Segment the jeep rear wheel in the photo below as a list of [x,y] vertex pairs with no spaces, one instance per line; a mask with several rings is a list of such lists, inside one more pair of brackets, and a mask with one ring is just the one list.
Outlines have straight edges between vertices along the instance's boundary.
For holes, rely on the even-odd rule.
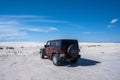
[[57,66],[61,65],[60,64],[60,60],[59,62],[57,54],[53,54],[52,59],[53,64]]

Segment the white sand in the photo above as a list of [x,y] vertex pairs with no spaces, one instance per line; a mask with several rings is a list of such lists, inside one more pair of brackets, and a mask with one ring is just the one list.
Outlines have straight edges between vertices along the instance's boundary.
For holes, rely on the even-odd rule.
[[[66,62],[64,66],[54,66],[50,60],[48,59],[42,60],[44,59],[40,59],[39,54],[39,50],[44,44],[45,43],[31,42],[13,42],[15,43],[8,42],[10,43],[3,42],[5,43],[0,43],[0,47],[2,47],[5,49],[1,50],[0,51],[0,80],[120,80],[120,57],[120,44],[118,43],[79,43],[80,45],[81,50],[80,54],[82,55],[82,59],[79,60],[77,64],[73,64],[67,63]],[[11,47],[15,47],[14,48],[13,50],[6,50],[6,48],[7,46]]]

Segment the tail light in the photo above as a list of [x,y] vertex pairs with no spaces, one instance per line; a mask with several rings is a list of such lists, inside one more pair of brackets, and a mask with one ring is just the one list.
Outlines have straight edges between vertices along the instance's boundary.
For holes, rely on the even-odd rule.
[[59,53],[65,54],[66,51],[64,50],[59,50]]

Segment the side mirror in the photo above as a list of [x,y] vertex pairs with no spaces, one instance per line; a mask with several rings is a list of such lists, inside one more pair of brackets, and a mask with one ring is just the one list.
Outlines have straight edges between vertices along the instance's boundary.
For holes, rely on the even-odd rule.
[[44,45],[45,48],[49,47],[49,45]]

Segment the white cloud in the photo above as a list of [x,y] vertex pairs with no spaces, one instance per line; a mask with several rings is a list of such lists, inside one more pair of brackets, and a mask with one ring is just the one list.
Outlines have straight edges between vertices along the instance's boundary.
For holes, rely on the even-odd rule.
[[48,19],[44,20],[46,19],[43,20],[42,18],[44,17],[40,16],[24,15],[21,16],[17,15],[19,16],[13,15],[12,16],[6,15],[0,15],[0,41],[8,40],[6,41],[12,40],[16,40],[21,39],[19,40],[26,38],[27,38],[32,35],[29,34],[29,32],[34,32],[32,33],[36,32],[40,33],[40,32],[44,33],[45,32],[50,32],[59,30],[55,27],[49,26],[37,26],[39,25],[35,26],[34,24],[32,25],[30,25],[31,22],[27,21],[24,20],[31,20],[32,22],[32,19],[34,20],[38,20],[38,19],[44,22],[60,22],[56,20],[46,20]]
[[57,31],[58,29],[54,27],[49,27],[49,30],[52,31]]
[[14,25],[12,24],[16,25],[14,24],[20,24],[16,21],[0,21],[0,25]]
[[88,35],[92,33],[90,32],[83,32],[83,34],[87,34]]
[[95,34],[101,34],[105,32],[93,32],[87,31],[82,33],[86,35]]
[[15,40],[20,39],[28,38],[30,36],[29,33],[30,32],[40,32],[38,33],[43,32],[41,33],[48,32],[57,31],[57,28],[53,27],[35,27],[37,28],[33,27],[29,26],[31,27],[23,27],[11,26],[7,25],[9,26],[4,25],[6,26],[3,25],[0,25],[0,41],[3,40],[8,40],[17,39]]
[[0,25],[0,41],[4,41],[8,40],[6,41],[13,40],[23,39],[27,37],[28,37],[28,36],[27,32],[21,31],[16,27],[11,26],[9,25],[5,26],[7,25]]
[[117,22],[119,20],[117,19],[112,19],[110,23],[113,24]]
[[37,26],[37,28],[33,27],[28,27],[30,28],[24,27],[18,29],[29,31],[34,32],[46,32],[57,31],[58,29],[54,27],[43,27]]
[[67,23],[67,21],[56,20],[48,19],[48,17],[47,16],[43,16],[31,15],[0,15],[0,21],[1,19],[4,20],[17,20],[18,22],[18,20],[22,22],[40,22],[53,23]]
[[25,19],[21,21],[24,22],[38,22],[51,23],[69,23],[67,21],[55,20],[43,19],[37,19],[33,18],[35,19]]
[[112,25],[108,25],[108,28],[112,28],[113,26]]
[[48,20],[42,19],[44,20],[36,20],[36,21],[41,22],[45,22],[58,23],[68,23],[66,21],[54,20]]
[[25,30],[33,32],[40,32],[40,29],[36,28],[26,28]]
[[24,19],[27,18],[46,18],[46,16],[42,16],[30,15],[0,15],[1,18],[9,19],[14,18],[12,19],[24,18]]
[[113,25],[119,20],[116,18],[111,20],[109,25],[106,27],[110,28],[115,27]]

